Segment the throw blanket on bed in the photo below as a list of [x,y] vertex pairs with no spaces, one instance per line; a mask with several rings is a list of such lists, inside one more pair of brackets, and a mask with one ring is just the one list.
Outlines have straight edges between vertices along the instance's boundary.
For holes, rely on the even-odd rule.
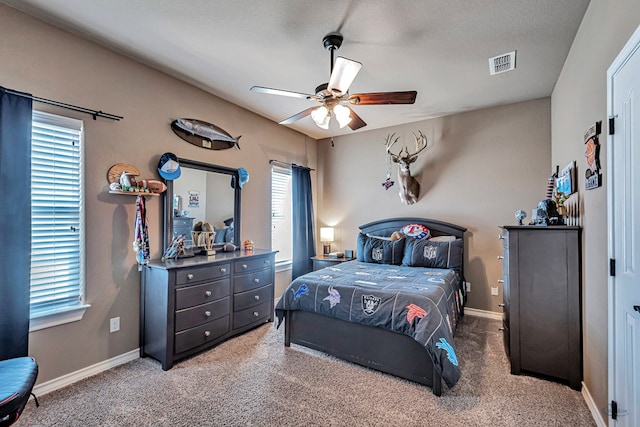
[[453,335],[459,319],[461,308],[460,277],[454,270],[400,266],[350,261],[309,273],[295,279],[287,288],[276,307],[279,328],[286,310],[300,310],[313,312],[347,321],[378,327],[408,335],[424,346],[433,361],[434,365],[448,387],[452,387],[460,378],[459,362],[454,348]]

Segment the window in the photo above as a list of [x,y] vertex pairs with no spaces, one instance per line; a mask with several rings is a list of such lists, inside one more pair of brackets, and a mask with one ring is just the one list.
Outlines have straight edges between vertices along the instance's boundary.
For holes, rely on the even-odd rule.
[[272,175],[271,179],[272,187],[272,249],[279,251],[276,255],[276,268],[280,270],[290,268],[292,260],[292,200],[291,173],[290,169],[282,167],[276,165],[272,165]]
[[34,111],[32,120],[31,175],[31,253],[30,286],[31,331],[81,319],[88,305],[84,305],[84,235],[83,184],[83,121]]

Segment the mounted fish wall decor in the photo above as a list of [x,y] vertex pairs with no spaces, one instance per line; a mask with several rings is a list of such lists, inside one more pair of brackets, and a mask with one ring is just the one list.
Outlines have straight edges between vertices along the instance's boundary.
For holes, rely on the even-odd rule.
[[171,123],[171,127],[175,134],[185,141],[202,148],[216,150],[221,150],[231,148],[235,146],[240,149],[238,142],[241,136],[234,138],[226,131],[214,125],[204,121],[187,118],[180,118],[175,120]]

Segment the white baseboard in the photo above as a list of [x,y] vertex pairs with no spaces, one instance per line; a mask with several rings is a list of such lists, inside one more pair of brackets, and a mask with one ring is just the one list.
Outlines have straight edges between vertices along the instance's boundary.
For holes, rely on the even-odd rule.
[[486,318],[497,320],[502,320],[502,313],[495,312],[465,307],[464,310],[464,314],[467,315]]
[[43,383],[36,385],[33,389],[33,393],[37,396],[43,395],[72,384],[76,382],[117,366],[121,365],[139,358],[140,352],[139,348],[131,351],[101,362]]
[[602,415],[598,409],[585,383],[582,381],[582,389],[581,393],[590,411],[595,422],[598,427],[607,427],[607,423],[602,417]]

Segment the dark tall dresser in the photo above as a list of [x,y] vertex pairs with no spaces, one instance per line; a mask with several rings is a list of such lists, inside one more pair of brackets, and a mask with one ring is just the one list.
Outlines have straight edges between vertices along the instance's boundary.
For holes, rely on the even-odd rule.
[[504,243],[503,257],[504,305],[503,325],[505,349],[510,360],[512,374],[528,373],[566,383],[573,389],[580,390],[582,377],[581,294],[581,231],[579,227],[561,226],[503,226],[501,237]]

